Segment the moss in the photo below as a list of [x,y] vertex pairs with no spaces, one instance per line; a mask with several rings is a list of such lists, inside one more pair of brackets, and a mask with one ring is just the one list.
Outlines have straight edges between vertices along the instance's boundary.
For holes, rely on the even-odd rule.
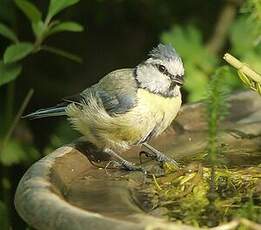
[[[209,182],[211,175],[211,168],[201,166],[200,164],[190,164],[187,168],[179,170],[178,171],[167,167],[168,173],[166,176],[159,178],[154,178],[150,192],[157,196],[157,207],[161,208],[163,207],[168,209],[167,216],[172,221],[179,221],[196,226],[210,226],[215,225],[229,221],[234,218],[243,217],[261,224],[261,194],[258,187],[261,182],[261,167],[251,167],[243,169],[238,169],[216,168],[216,174],[215,181],[217,197],[215,199],[215,209],[210,205],[208,197],[209,186]],[[215,218],[213,221],[217,223],[210,223],[212,214]]]

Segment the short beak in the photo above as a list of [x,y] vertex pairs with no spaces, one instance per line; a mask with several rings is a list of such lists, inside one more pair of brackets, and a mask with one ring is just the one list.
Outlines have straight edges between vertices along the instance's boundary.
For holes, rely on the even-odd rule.
[[176,77],[175,75],[172,79],[174,83],[175,82],[177,85],[182,86],[184,84],[184,80],[183,76],[176,75]]

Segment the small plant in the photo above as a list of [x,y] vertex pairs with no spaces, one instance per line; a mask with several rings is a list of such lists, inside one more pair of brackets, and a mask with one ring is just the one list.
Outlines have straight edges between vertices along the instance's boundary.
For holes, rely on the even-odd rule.
[[30,22],[31,26],[35,39],[33,42],[24,41],[20,41],[16,33],[11,29],[4,24],[0,23],[0,34],[10,40],[13,43],[7,47],[3,55],[3,60],[0,60],[0,86],[6,84],[11,81],[15,80],[20,74],[22,70],[22,66],[21,61],[28,56],[36,53],[42,50],[56,54],[77,62],[81,62],[81,58],[75,55],[57,48],[46,45],[44,43],[47,38],[55,34],[66,31],[74,32],[78,32],[83,31],[83,27],[79,24],[75,22],[71,21],[62,22],[54,19],[56,15],[66,8],[79,2],[79,0],[51,0],[49,5],[47,14],[44,20],[42,14],[36,6],[30,2],[26,0],[15,0],[16,6],[23,12]]
[[[80,57],[63,50],[44,44],[47,38],[61,32],[67,31],[72,32],[79,32],[83,31],[83,27],[78,23],[71,21],[63,22],[54,18],[63,10],[79,2],[79,0],[50,0],[49,6],[45,18],[37,7],[29,1],[25,0],[15,0],[14,2],[18,8],[22,11],[29,21],[34,35],[34,41],[21,41],[16,33],[11,28],[0,22],[0,35],[11,41],[11,44],[6,48],[0,61],[0,90],[6,86],[6,95],[4,105],[3,114],[0,114],[1,121],[0,138],[0,169],[2,177],[0,183],[0,223],[1,229],[12,229],[10,221],[12,197],[12,182],[10,166],[17,165],[29,165],[40,157],[40,154],[33,145],[30,133],[25,125],[19,124],[19,120],[25,109],[33,93],[33,89],[29,91],[22,104],[14,117],[14,102],[15,96],[14,84],[17,77],[21,74],[23,66],[23,60],[29,56],[32,56],[42,50],[62,56],[78,63],[82,61]],[[23,136],[29,136],[26,141],[18,135],[14,135],[19,128],[23,130]]]
[[207,94],[207,98],[206,102],[207,106],[208,130],[208,159],[211,166],[210,188],[207,197],[209,201],[209,204],[206,209],[209,214],[209,226],[218,224],[216,216],[219,215],[215,205],[215,202],[218,197],[215,180],[216,180],[216,169],[218,161],[217,161],[219,149],[218,144],[218,130],[219,124],[224,118],[227,113],[228,103],[227,104],[228,87],[226,83],[226,76],[228,73],[228,68],[226,67],[219,68],[211,79],[209,83]]
[[217,226],[216,229],[236,229],[237,226],[241,229],[260,229],[261,211],[260,203],[261,197],[257,189],[260,176],[260,170],[258,167],[240,168],[227,168],[218,161],[221,150],[218,138],[220,124],[228,113],[228,105],[227,96],[231,88],[227,83],[227,77],[232,75],[228,66],[218,68],[208,84],[207,95],[205,102],[207,110],[208,132],[207,161],[203,161],[202,164],[194,162],[178,171],[174,169],[169,169],[167,174],[164,177],[158,178],[153,177],[152,189],[149,193],[154,194],[153,207],[163,207],[166,209],[165,213],[171,221],[177,221],[197,227],[210,227]]
[[220,67],[216,72],[211,79],[208,86],[206,103],[207,105],[208,129],[208,153],[210,161],[215,164],[216,160],[216,156],[218,151],[218,143],[217,139],[219,122],[221,122],[224,118],[227,113],[228,106],[227,97],[229,89],[226,83],[226,78],[228,74],[229,76],[229,71],[227,67]]
[[227,82],[227,78],[233,76],[228,65],[217,69],[215,73],[210,79],[207,90],[207,96],[205,101],[207,110],[206,112],[208,124],[208,130],[207,161],[203,161],[199,164],[195,162],[178,171],[174,169],[168,169],[168,174],[160,178],[153,178],[152,190],[148,192],[154,193],[153,207],[166,207],[166,214],[170,220],[177,222],[178,221],[198,227],[211,227],[216,226],[218,230],[228,225],[228,229],[234,229],[239,226],[239,229],[244,229],[248,227],[253,230],[255,225],[259,230],[260,226],[261,209],[260,202],[261,198],[257,188],[259,183],[260,173],[259,167],[239,168],[241,167],[232,168],[228,168],[219,161],[221,150],[219,140],[219,127],[228,113],[229,103],[228,105],[227,96],[231,88]]

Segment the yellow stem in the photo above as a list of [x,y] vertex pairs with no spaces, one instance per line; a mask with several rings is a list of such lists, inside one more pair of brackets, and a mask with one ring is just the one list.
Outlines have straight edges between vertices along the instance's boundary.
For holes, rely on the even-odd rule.
[[154,174],[152,174],[153,179],[155,184],[157,188],[157,189],[161,191],[162,189],[158,183]]
[[243,63],[239,60],[230,54],[228,53],[226,53],[223,58],[231,65],[237,69],[241,72],[248,76],[248,77],[252,79],[258,83],[261,83],[261,75],[253,70],[249,67],[248,68],[247,64]]

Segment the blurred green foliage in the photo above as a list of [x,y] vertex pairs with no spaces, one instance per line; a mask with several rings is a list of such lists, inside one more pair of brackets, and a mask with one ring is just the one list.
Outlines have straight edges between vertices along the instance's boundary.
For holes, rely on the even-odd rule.
[[[194,1],[183,2],[150,0],[138,1],[133,0],[89,1],[82,1],[84,7],[78,7],[75,12],[68,10],[60,18],[60,12],[69,7],[79,2],[79,0],[50,0],[49,5],[45,1],[11,0],[0,0],[0,34],[3,40],[0,48],[4,50],[0,62],[0,89],[4,99],[0,107],[0,126],[0,148],[14,120],[17,102],[21,95],[17,93],[21,86],[17,77],[23,73],[23,78],[27,77],[28,81],[22,82],[27,91],[31,84],[38,88],[38,95],[42,92],[42,97],[65,95],[73,81],[74,90],[86,87],[94,82],[95,75],[101,75],[112,67],[112,56],[119,57],[114,59],[118,68],[133,64],[146,55],[142,48],[150,50],[152,45],[157,43],[157,36],[165,43],[172,43],[184,61],[186,79],[185,88],[188,101],[196,101],[205,98],[211,76],[215,76],[215,71],[222,65],[221,61],[222,49],[217,53],[211,53],[207,47],[207,34],[212,32],[205,24],[214,26],[216,18],[212,11],[209,15],[211,19],[206,17],[210,5],[212,10],[220,11],[227,1],[223,1],[217,9],[216,4],[221,1]],[[8,229],[11,225],[11,214],[10,208],[13,201],[12,194],[18,179],[17,172],[23,173],[25,169],[34,161],[58,147],[75,139],[77,135],[68,125],[66,121],[42,123],[38,126],[47,126],[43,129],[35,128],[35,123],[30,128],[27,121],[18,122],[13,133],[4,150],[0,152],[0,168],[2,172],[0,202],[0,223],[1,229]],[[258,71],[260,71],[261,39],[260,35],[261,21],[261,2],[257,0],[247,0],[233,22],[225,39],[224,47]],[[52,57],[43,55],[36,67],[37,71],[31,71],[41,50],[51,52],[77,62],[83,61],[78,56],[54,47],[47,45],[47,40],[73,49],[79,42],[78,51],[85,47],[90,47],[91,52],[87,52],[87,64],[81,67],[73,69],[72,73],[66,75],[64,70],[68,67],[64,62],[58,62],[52,65]],[[88,35],[91,39],[86,42],[86,37],[82,36],[72,40],[69,33],[53,41],[53,35],[63,32],[82,32],[84,27],[70,19],[75,17],[83,23],[93,24],[92,30]],[[232,69],[221,73],[227,85],[234,90],[242,86]],[[21,13],[26,17],[28,24],[19,23]],[[204,12],[194,8],[203,3],[206,7]],[[51,102],[38,97],[37,105],[42,106],[42,102]],[[200,15],[205,21],[209,19],[210,23],[199,23]],[[110,34],[103,35],[104,30],[108,30]],[[80,75],[77,81],[74,75]],[[139,51],[145,54],[139,56]],[[123,47],[126,43],[130,47]],[[185,19],[191,15],[190,20]],[[147,35],[148,30],[152,33]],[[45,137],[45,141],[41,138]]]
[[235,22],[232,27],[229,36],[232,45],[231,52],[232,53],[239,58],[242,62],[246,62],[251,64],[251,67],[257,71],[257,72],[261,72],[260,60],[261,52],[261,28],[260,26],[259,33],[258,35],[257,32],[257,28],[255,24],[251,21],[249,17],[242,16],[237,20]]
[[[33,162],[40,158],[41,154],[36,149],[32,142],[30,135],[26,135],[28,129],[24,126],[18,125],[19,120],[32,95],[32,92],[28,94],[18,111],[16,116],[14,116],[14,101],[15,97],[14,82],[18,76],[22,73],[23,63],[22,61],[27,57],[35,54],[42,50],[56,54],[77,62],[81,62],[81,58],[75,55],[59,49],[45,45],[44,42],[48,37],[58,33],[66,31],[73,32],[79,32],[83,31],[83,27],[78,23],[71,21],[62,22],[53,18],[61,11],[66,8],[79,2],[79,0],[51,0],[48,9],[46,17],[43,20],[42,13],[32,2],[25,0],[14,0],[16,5],[24,14],[30,22],[32,31],[34,35],[34,41],[30,42],[26,41],[20,41],[19,37],[10,27],[3,23],[0,23],[0,34],[11,42],[4,51],[2,60],[0,60],[0,87],[7,86],[5,106],[5,110],[1,117],[1,123],[2,129],[0,133],[0,169],[2,174],[0,187],[2,191],[0,198],[3,202],[0,199],[0,225],[3,230],[11,228],[10,217],[11,212],[9,207],[12,202],[10,195],[12,187],[10,176],[10,167],[17,165],[23,165],[27,167]],[[7,9],[9,4],[4,1]],[[2,16],[9,18],[5,14]],[[3,13],[0,9],[0,14]]]
[[29,1],[25,0],[15,0],[17,7],[21,10],[31,23],[32,30],[35,37],[35,42],[29,42],[19,41],[19,39],[15,32],[3,23],[0,23],[0,34],[13,42],[14,43],[7,47],[4,53],[3,57],[3,61],[0,61],[0,73],[1,75],[0,86],[9,82],[16,79],[21,72],[22,65],[18,62],[30,55],[38,52],[42,50],[48,51],[70,59],[74,61],[81,62],[80,58],[74,55],[62,50],[56,48],[43,45],[44,40],[51,35],[62,32],[66,31],[75,32],[79,32],[83,31],[83,27],[79,24],[73,21],[61,22],[58,20],[52,20],[54,16],[64,9],[80,1],[78,0],[51,0],[49,5],[47,14],[44,20],[42,20],[42,14],[39,10],[34,4]]
[[71,143],[73,141],[71,140],[76,140],[79,136],[79,134],[69,126],[67,121],[64,121],[60,122],[53,132],[50,137],[50,142],[45,148],[42,152],[46,155],[53,151],[57,148],[62,146],[62,145]]
[[[184,60],[186,81],[185,88],[188,93],[188,100],[192,102],[205,98],[208,82],[210,77],[221,64],[220,54],[214,54],[209,51],[206,45],[203,41],[203,32],[194,25],[190,25],[185,27],[174,25],[172,29],[162,34],[161,39],[164,43],[169,43],[173,45]],[[257,72],[261,72],[260,58],[261,54],[261,28],[260,23],[261,5],[260,1],[256,1],[248,0],[243,7],[243,12],[233,23],[228,34],[228,39],[230,42],[231,52],[237,56],[243,61],[247,61]],[[229,72],[226,82],[234,89],[242,87],[237,78],[232,76],[233,74]]]
[[186,79],[185,88],[189,93],[188,100],[191,101],[196,101],[204,98],[206,94],[206,90],[208,82],[209,75],[213,72],[217,64],[217,57],[210,54],[204,46],[203,42],[202,33],[193,25],[186,26],[188,27],[175,26],[168,32],[163,33],[161,39],[165,43],[169,43],[173,45],[177,51],[181,56],[184,62],[185,68],[185,75]]
[[0,163],[6,166],[11,166],[17,164],[22,164],[29,165],[40,157],[40,153],[36,150],[34,146],[31,146],[27,144],[26,145],[22,142],[18,140],[10,140],[6,146],[4,150],[0,156]]
[[[176,26],[161,35],[161,40],[165,43],[170,43],[175,47],[183,59],[185,67],[185,75],[186,77],[185,88],[188,93],[188,101],[197,101],[206,98],[208,125],[208,146],[207,153],[208,161],[211,166],[211,173],[208,192],[204,197],[208,199],[209,204],[207,205],[203,202],[198,204],[204,207],[195,209],[199,210],[206,210],[208,222],[217,226],[219,213],[216,200],[220,197],[217,193],[217,184],[215,181],[217,177],[218,155],[220,152],[218,140],[219,124],[227,113],[228,109],[227,97],[229,90],[240,88],[241,85],[232,68],[225,66],[223,68],[219,53],[211,52],[208,46],[203,41],[203,32],[193,25],[185,26]],[[261,52],[261,1],[249,0],[242,7],[244,14],[237,17],[232,24],[228,32],[227,39],[230,43],[230,52],[237,56],[244,62],[250,63],[251,67],[259,73],[261,70],[260,62]],[[241,204],[238,212],[232,215],[240,217],[245,217],[258,222],[259,214],[253,202],[249,202],[241,208]],[[183,220],[186,222],[186,217],[190,220],[197,219],[195,225],[198,225],[199,214],[198,218],[194,218],[192,213],[185,215]],[[252,88],[260,87],[260,84],[249,82],[252,80],[244,79],[248,80],[248,84],[244,81],[247,86]],[[244,77],[239,68],[240,80]],[[259,88],[255,90],[260,92]],[[194,204],[194,197],[192,201]]]
[[[61,1],[55,0],[51,0],[45,20],[42,20],[42,14],[35,5],[26,0],[14,0],[17,6],[25,15],[30,21],[35,37],[35,41],[32,43],[19,41],[18,37],[9,27],[2,23],[0,23],[0,34],[14,43],[10,45],[6,48],[3,57],[3,61],[0,61],[0,86],[15,80],[22,70],[21,60],[30,55],[43,49],[74,60],[79,60],[81,59],[66,52],[53,47],[44,46],[42,44],[47,37],[53,34],[66,31],[75,32],[79,32],[83,30],[83,28],[80,24],[71,21],[63,22],[56,20],[51,21],[54,16],[64,9],[78,2],[80,0],[67,0]],[[38,152],[32,147],[24,146],[18,141],[11,140],[13,141],[5,140],[9,143],[2,146],[0,160],[1,164],[8,166],[28,160],[36,160],[39,156]],[[7,103],[7,107],[14,106]],[[12,114],[6,114],[6,116],[12,116]],[[9,97],[13,97],[13,95],[9,95]],[[5,135],[4,131],[1,135]]]
[[250,24],[254,27],[254,31],[256,40],[256,45],[261,42],[260,41],[261,37],[260,33],[261,29],[261,4],[260,0],[247,0],[241,9],[242,14],[243,13],[247,13],[248,15],[247,22]]

